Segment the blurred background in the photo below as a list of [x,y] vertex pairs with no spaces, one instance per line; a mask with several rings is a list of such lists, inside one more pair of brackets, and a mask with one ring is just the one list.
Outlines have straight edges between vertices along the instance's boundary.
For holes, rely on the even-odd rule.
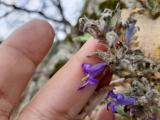
[[49,21],[56,31],[57,39],[60,40],[64,40],[67,34],[71,32],[71,27],[77,24],[77,19],[78,19],[82,12],[83,6],[84,8],[85,1],[81,0],[69,0],[71,1],[64,0],[58,1],[60,0],[1,0],[0,5],[0,27],[1,25],[0,31],[0,35],[2,39],[5,39],[11,32],[24,23],[32,19],[37,18],[45,19]]

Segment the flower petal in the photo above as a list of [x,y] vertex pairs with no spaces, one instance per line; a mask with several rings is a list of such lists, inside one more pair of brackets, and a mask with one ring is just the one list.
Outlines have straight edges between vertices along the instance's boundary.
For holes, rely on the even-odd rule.
[[99,82],[100,81],[94,78],[104,70],[106,65],[108,64],[104,62],[102,62],[100,63],[93,65],[87,63],[83,64],[82,63],[82,68],[85,74],[87,74],[86,78],[85,76],[84,79],[86,81],[82,81],[84,82],[80,85],[79,89],[83,89],[84,88],[88,85],[90,84],[91,85],[97,85]]
[[135,28],[135,23],[130,23],[127,31],[125,35],[125,37],[128,43],[132,42],[131,41],[131,39],[133,35]]
[[123,105],[134,105],[136,102],[137,101],[136,98],[127,96],[123,94],[117,94],[117,98],[116,99],[118,104]]
[[114,92],[113,90],[110,90],[107,95],[107,98],[116,98],[117,96]]
[[125,102],[129,104],[127,105],[132,104],[134,105],[137,101],[138,100],[134,97],[128,97],[126,101],[128,102]]
[[88,80],[89,84],[93,85],[97,85],[99,82],[100,81],[91,77],[90,76]]
[[152,120],[157,120],[156,114],[153,114],[153,116]]
[[134,97],[127,96],[123,94],[117,93],[117,94],[113,92],[115,91],[111,90],[110,90],[107,95],[107,98],[111,98],[115,101],[116,101],[117,104],[122,105],[132,105],[133,104],[134,105],[137,101],[138,100]]
[[83,71],[87,74],[90,73],[88,72],[92,65],[87,63],[83,63],[85,64],[82,64]]
[[114,102],[110,102],[108,103],[107,104],[107,108],[111,108],[112,112],[115,113],[117,108],[115,103]]
[[126,104],[126,96],[122,94],[117,94],[116,101],[117,99],[118,104],[119,104],[123,105]]
[[106,62],[102,62],[97,64],[96,64],[90,67],[87,72],[89,73],[87,74],[89,74],[93,77],[95,77],[101,73],[105,68],[107,64]]
[[84,88],[88,85],[90,84],[88,83],[90,82],[86,81],[84,82],[80,85],[79,90],[80,90]]
[[88,80],[85,81],[80,85],[79,90],[83,89],[84,88],[89,85],[97,85],[99,82],[99,80],[97,80],[91,77],[89,77]]

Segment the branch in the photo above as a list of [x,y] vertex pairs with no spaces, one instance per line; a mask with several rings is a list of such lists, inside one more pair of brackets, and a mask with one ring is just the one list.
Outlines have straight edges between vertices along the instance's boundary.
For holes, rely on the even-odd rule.
[[7,16],[14,11],[10,11],[8,12],[7,12],[1,16],[0,15],[0,19],[1,19]]
[[56,6],[57,6],[57,2],[53,0],[51,0],[51,3]]
[[64,15],[64,11],[61,3],[61,0],[57,0],[57,2],[56,2],[53,0],[51,0],[52,4],[57,7],[62,17],[62,21],[68,25],[71,26],[70,22],[67,21]]
[[[60,23],[64,23],[69,25],[71,24],[68,24],[69,22],[65,20],[64,21],[64,17],[62,20],[58,20],[53,18],[46,15],[44,15],[46,14],[41,11],[35,10],[30,10],[25,8],[19,7],[13,4],[7,4],[6,2],[0,1],[0,5],[1,4],[5,6],[10,7],[16,10],[23,11],[29,13],[36,13],[40,15],[45,18],[54,22]],[[4,17],[10,14],[12,12],[7,12],[6,14],[1,17]]]

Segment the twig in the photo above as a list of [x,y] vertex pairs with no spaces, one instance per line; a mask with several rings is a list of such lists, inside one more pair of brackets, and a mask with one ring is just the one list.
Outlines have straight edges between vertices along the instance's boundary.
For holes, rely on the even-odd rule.
[[[65,20],[64,16],[62,20],[59,20],[55,19],[52,17],[47,16],[46,14],[41,11],[35,10],[31,10],[17,6],[14,4],[9,4],[5,2],[1,1],[0,0],[0,4],[4,5],[4,6],[13,8],[13,9],[26,12],[31,13],[36,13],[40,15],[45,18],[54,22],[60,23],[64,23],[68,25],[70,25],[70,23],[66,20]],[[4,17],[6,16],[10,14],[11,12],[7,13],[6,12],[5,16],[4,15],[1,17]],[[62,11],[61,9],[61,13],[62,15]],[[59,4],[58,7],[60,6]]]
[[8,12],[7,12],[1,16],[0,17],[1,20],[3,18],[6,17],[14,11],[10,11]]

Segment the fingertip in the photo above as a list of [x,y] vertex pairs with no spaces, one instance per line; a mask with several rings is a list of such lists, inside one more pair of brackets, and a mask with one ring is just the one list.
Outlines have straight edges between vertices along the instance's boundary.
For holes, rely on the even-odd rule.
[[54,34],[55,36],[54,31],[50,24],[47,21],[38,19],[33,19],[35,20],[32,20],[16,30],[4,43],[4,45],[7,45],[17,49],[22,52],[32,60],[35,64],[39,64],[39,63],[48,51],[50,48],[53,42]]
[[[30,115],[30,117],[32,117],[36,114],[32,112],[31,113],[30,108],[32,108],[37,110],[41,113],[45,113],[45,116],[52,118],[50,119],[55,119],[58,117],[65,119],[67,118],[73,118],[77,117],[76,115],[80,113],[84,106],[90,98],[96,88],[96,86],[88,86],[84,89],[80,91],[78,89],[81,84],[81,80],[84,76],[84,74],[82,68],[82,64],[85,63],[94,63],[98,62],[97,58],[93,57],[87,57],[91,52],[95,52],[97,49],[101,50],[105,47],[104,46],[103,44],[94,39],[90,40],[88,40],[76,54],[56,73],[38,93],[33,99],[27,108],[23,113],[22,115],[21,115],[23,119],[26,113]],[[39,114],[38,115],[40,119],[43,115]]]
[[88,56],[94,52],[96,52],[98,50],[102,51],[106,51],[106,46],[102,43],[95,39],[90,39],[86,41],[86,42],[81,48],[73,57],[73,58],[77,58],[75,59],[81,62],[79,63],[95,63],[99,61],[100,61],[98,57],[93,56],[91,57],[86,57]]
[[40,34],[41,32],[41,35],[45,37],[45,38],[49,40],[47,41],[50,45],[51,44],[53,43],[53,39],[55,35],[55,32],[53,28],[49,22],[45,20],[39,19],[35,19],[31,20],[29,23],[28,21],[28,25],[30,23],[31,24],[30,28],[31,26],[34,31],[34,29],[37,30]]
[[94,52],[92,51],[100,50],[105,51],[106,50],[106,46],[101,42],[100,42],[96,39],[91,39],[87,40],[87,41],[83,46],[80,51],[85,51],[86,50],[90,52],[90,51]]

